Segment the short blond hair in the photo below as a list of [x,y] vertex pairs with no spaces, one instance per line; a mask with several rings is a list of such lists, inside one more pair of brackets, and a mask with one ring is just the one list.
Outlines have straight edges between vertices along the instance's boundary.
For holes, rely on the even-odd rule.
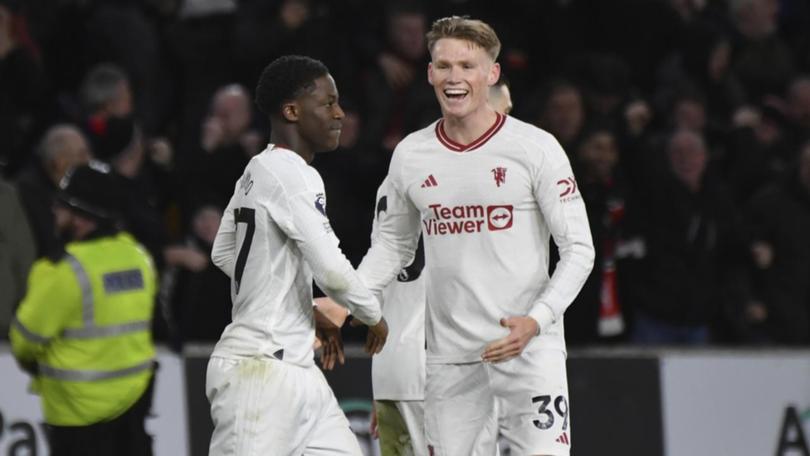
[[468,41],[484,49],[491,58],[495,61],[500,51],[501,45],[499,38],[491,26],[482,21],[470,18],[466,16],[451,16],[436,20],[432,25],[431,29],[427,34],[427,46],[429,51],[432,52],[435,45],[441,38],[454,38]]

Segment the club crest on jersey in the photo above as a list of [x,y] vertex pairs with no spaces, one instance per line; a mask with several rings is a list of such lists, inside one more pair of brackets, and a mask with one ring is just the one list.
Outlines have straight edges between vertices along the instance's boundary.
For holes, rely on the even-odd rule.
[[322,215],[326,216],[326,202],[325,195],[322,193],[318,193],[317,195],[316,193],[316,198],[314,203],[316,208]]
[[497,167],[492,169],[493,177],[497,187],[499,187],[503,184],[505,184],[506,174],[507,169],[504,167]]

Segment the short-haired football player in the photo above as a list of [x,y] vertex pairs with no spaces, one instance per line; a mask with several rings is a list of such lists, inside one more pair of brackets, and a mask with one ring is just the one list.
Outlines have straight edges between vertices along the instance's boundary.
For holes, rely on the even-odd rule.
[[[442,119],[406,137],[395,149],[388,174],[387,215],[381,220],[372,246],[358,269],[366,285],[375,292],[382,290],[411,259],[421,233],[425,248],[426,278],[426,334],[427,356],[425,403],[425,427],[428,452],[433,455],[491,455],[495,451],[497,436],[502,435],[514,453],[530,455],[568,455],[571,443],[563,317],[593,267],[594,251],[585,208],[565,152],[553,136],[534,126],[496,112],[488,102],[489,87],[499,79],[500,68],[496,61],[501,43],[492,28],[482,21],[452,16],[436,21],[427,36],[431,59],[427,74],[442,109]],[[557,245],[561,257],[551,278],[548,273],[550,236]]]
[[283,56],[266,66],[256,88],[256,104],[270,118],[270,143],[264,151],[252,158],[237,182],[215,240],[212,253],[213,262],[231,278],[232,322],[226,327],[209,360],[206,382],[206,391],[215,428],[210,442],[210,455],[293,455],[308,454],[361,455],[359,444],[324,377],[312,360],[315,335],[312,292],[312,278],[334,300],[351,310],[355,318],[369,326],[372,340],[367,349],[372,353],[379,352],[387,336],[387,327],[376,298],[366,289],[340,249],[326,214],[325,186],[316,170],[309,165],[315,154],[337,148],[344,114],[338,102],[338,92],[332,76],[321,62],[304,56]]

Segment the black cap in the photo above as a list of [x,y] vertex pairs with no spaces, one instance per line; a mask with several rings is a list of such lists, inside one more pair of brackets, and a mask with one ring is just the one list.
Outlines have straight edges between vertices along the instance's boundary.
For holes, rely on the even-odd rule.
[[109,166],[100,162],[94,161],[89,164],[80,166],[68,171],[61,181],[58,196],[59,201],[72,209],[92,218],[104,221],[113,221],[120,218],[120,207],[123,206],[125,199],[121,181],[110,170]]

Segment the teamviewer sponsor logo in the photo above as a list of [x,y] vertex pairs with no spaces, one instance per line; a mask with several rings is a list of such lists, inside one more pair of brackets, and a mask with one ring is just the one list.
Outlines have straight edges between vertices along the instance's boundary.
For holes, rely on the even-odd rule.
[[494,205],[490,206],[474,205],[444,206],[440,204],[428,205],[432,212],[433,217],[423,221],[426,234],[430,236],[439,235],[453,235],[467,233],[477,233],[484,230],[497,231],[509,229],[513,223],[513,205]]
[[487,215],[488,227],[490,231],[496,231],[508,229],[512,226],[513,220],[513,205],[503,205],[499,206],[487,206]]

